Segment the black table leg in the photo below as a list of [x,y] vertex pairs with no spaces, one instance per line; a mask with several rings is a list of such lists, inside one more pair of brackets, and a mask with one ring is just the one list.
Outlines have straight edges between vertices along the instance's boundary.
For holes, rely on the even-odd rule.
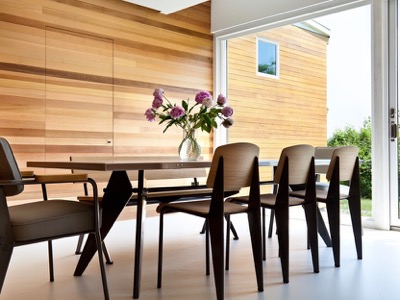
[[317,208],[317,224],[318,232],[321,237],[325,243],[327,247],[332,247],[332,241],[325,224],[323,219],[319,208]]
[[143,222],[145,218],[146,211],[145,210],[146,206],[146,202],[143,196],[144,174],[144,170],[138,170],[138,197],[137,206],[136,229],[136,234],[135,257],[134,271],[133,294],[133,298],[135,299],[139,298],[140,289],[141,269],[142,263],[143,241],[143,236],[144,226]]
[[[102,216],[101,235],[103,240],[106,236],[121,212],[130,199],[132,194],[132,186],[127,174],[126,171],[114,171],[111,176],[104,194],[102,202]],[[94,235],[89,235],[74,273],[74,276],[81,276],[97,250]]]

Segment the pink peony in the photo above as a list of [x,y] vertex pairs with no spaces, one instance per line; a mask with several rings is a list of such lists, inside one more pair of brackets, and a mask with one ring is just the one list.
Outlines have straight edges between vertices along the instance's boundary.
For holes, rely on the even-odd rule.
[[183,108],[179,106],[175,106],[171,109],[170,114],[170,115],[173,119],[177,119],[185,115],[185,112]]
[[214,102],[212,98],[204,98],[202,102],[202,105],[209,108],[213,106],[214,104]]
[[164,90],[160,88],[156,88],[153,93],[153,95],[155,98],[159,98],[161,99],[163,98]]
[[163,99],[158,97],[159,96],[155,96],[155,97],[152,103],[152,108],[156,110],[163,104]]
[[205,91],[201,91],[197,93],[195,97],[195,102],[201,104],[202,104],[204,99],[207,98],[212,98],[211,94],[209,92]]
[[233,114],[233,109],[231,107],[227,106],[223,108],[222,108],[221,112],[223,115],[223,116],[227,117],[231,117]]
[[220,94],[217,99],[217,104],[221,106],[225,105],[227,101],[226,97],[221,94]]
[[145,113],[144,116],[145,114],[146,118],[149,122],[153,122],[155,119],[155,114],[152,108],[148,108]]

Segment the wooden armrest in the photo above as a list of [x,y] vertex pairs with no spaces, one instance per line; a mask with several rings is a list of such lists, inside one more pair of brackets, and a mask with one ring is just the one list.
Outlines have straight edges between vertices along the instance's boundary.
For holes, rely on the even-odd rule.
[[[78,201],[92,203],[94,200],[93,196],[78,196],[77,199]],[[98,197],[98,201],[101,202],[103,198],[104,197]]]
[[24,178],[33,178],[34,176],[34,171],[28,170],[24,171],[20,171],[20,173],[23,179]]
[[53,175],[35,175],[35,181],[39,183],[55,183],[74,182],[78,182],[87,181],[88,179],[88,175],[86,174],[55,174]]

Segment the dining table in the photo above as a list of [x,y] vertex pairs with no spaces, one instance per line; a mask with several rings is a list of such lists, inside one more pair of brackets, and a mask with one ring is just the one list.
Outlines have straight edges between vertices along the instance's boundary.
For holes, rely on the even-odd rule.
[[[102,210],[102,217],[101,234],[103,239],[105,238],[120,214],[131,198],[133,191],[132,183],[128,175],[128,171],[138,171],[137,186],[135,189],[137,195],[136,229],[133,286],[133,299],[139,298],[140,292],[144,230],[145,210],[146,206],[144,182],[144,173],[148,170],[178,169],[187,168],[209,168],[211,165],[211,160],[183,161],[178,157],[173,157],[167,160],[158,160],[157,157],[150,157],[146,160],[139,156],[137,161],[131,157],[125,161],[120,158],[114,161],[111,156],[109,159],[98,161],[27,161],[27,167],[32,168],[41,168],[98,171],[111,171],[111,175],[105,189],[101,204]],[[81,276],[97,251],[96,245],[94,237],[90,235],[87,240],[77,265],[74,272],[74,276]],[[278,163],[278,159],[261,159],[259,163],[261,167],[267,166],[276,167]],[[326,243],[330,243],[330,239],[325,227],[320,233]],[[324,165],[329,164],[329,160],[316,160],[316,164]]]

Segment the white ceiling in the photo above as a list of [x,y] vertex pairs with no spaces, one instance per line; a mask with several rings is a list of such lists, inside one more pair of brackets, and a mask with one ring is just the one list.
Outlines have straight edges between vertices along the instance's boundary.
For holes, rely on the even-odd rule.
[[169,14],[198,4],[204,2],[209,1],[207,0],[122,0],[124,1],[132,3],[149,8],[159,11],[164,14]]

